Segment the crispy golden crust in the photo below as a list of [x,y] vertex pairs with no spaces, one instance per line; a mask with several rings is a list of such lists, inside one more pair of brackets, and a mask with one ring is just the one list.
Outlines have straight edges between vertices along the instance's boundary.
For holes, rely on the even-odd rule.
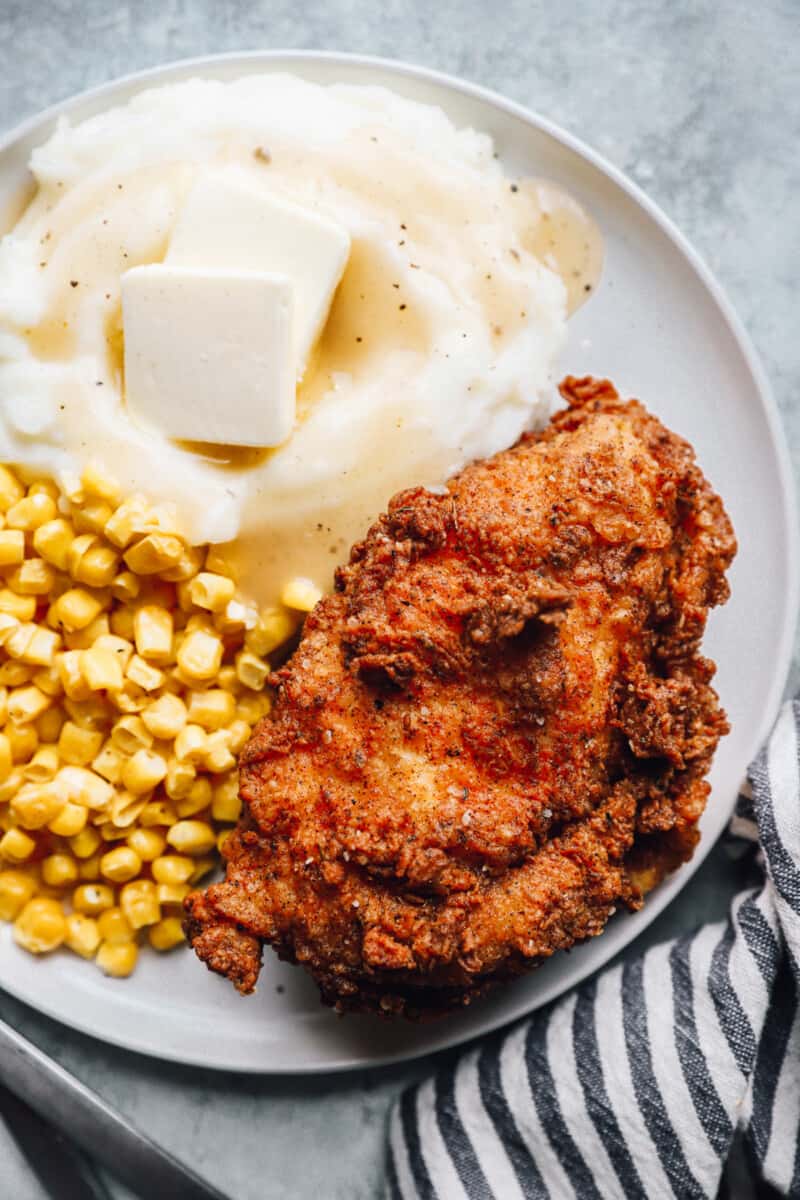
[[337,574],[337,594],[323,600],[308,618],[301,644],[278,676],[275,712],[259,725],[240,762],[245,817],[226,845],[227,879],[187,900],[187,931],[199,956],[246,992],[255,986],[263,942],[312,971],[327,1004],[425,1017],[468,1002],[490,984],[523,972],[558,950],[600,932],[617,905],[640,906],[643,892],[692,853],[708,789],[704,776],[726,721],[710,685],[714,666],[696,654],[709,608],[728,597],[724,573],[736,550],[725,510],[695,464],[692,449],[634,402],[622,403],[608,381],[567,379],[560,389],[568,403],[542,434],[523,437],[514,448],[464,470],[441,496],[419,488],[399,494]]

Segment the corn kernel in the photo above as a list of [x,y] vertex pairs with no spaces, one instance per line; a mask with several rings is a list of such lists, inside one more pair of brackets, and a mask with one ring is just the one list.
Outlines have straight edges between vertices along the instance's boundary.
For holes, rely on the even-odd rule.
[[9,529],[16,529],[26,531],[33,531],[41,525],[54,519],[57,515],[57,508],[54,499],[44,492],[26,496],[19,500],[6,511],[6,524]]
[[95,962],[105,975],[115,978],[128,978],[135,969],[138,957],[138,947],[134,940],[118,944],[106,942],[101,943],[95,957]]
[[[37,750],[28,764],[23,767],[22,773],[25,780],[32,783],[45,783],[54,779],[60,765],[59,752],[54,745],[41,746]],[[0,755],[2,752],[2,740],[0,740]]]
[[153,691],[161,687],[164,682],[164,673],[156,667],[148,663],[136,653],[131,659],[126,670],[126,676],[132,683],[146,691]]
[[229,828],[220,830],[216,839],[216,846],[218,853],[224,856],[224,848],[234,829]]
[[[48,708],[47,712],[42,714],[35,723],[34,727],[40,742],[58,742],[60,733],[66,719],[66,714],[59,704],[54,704],[53,708]],[[41,686],[41,683],[36,685]]]
[[82,881],[95,883],[100,880],[100,854],[95,854],[86,859],[81,860],[78,865],[78,869],[79,877]]
[[135,536],[147,532],[154,527],[154,520],[146,500],[142,496],[134,495],[121,503],[106,522],[104,530],[106,537],[121,550],[127,547]]
[[9,468],[1,465],[0,470],[0,512],[4,513],[24,496],[25,492],[23,486]]
[[68,567],[69,553],[75,539],[75,531],[70,522],[60,516],[38,527],[33,536],[33,547],[41,558],[62,571],[66,571]]
[[214,627],[216,631],[226,637],[238,636],[243,634],[247,626],[250,614],[245,605],[238,601],[232,599],[225,608],[214,613]]
[[235,667],[231,664],[225,664],[220,669],[217,676],[216,683],[220,689],[224,690],[232,694],[235,698],[243,689],[236,673]]
[[101,939],[105,942],[112,944],[120,944],[132,941],[134,937],[134,931],[125,915],[119,907],[114,906],[101,913],[97,920],[98,929]]
[[28,901],[15,921],[13,929],[14,940],[23,948],[34,954],[47,953],[57,948],[64,941],[66,934],[66,924],[65,917],[61,904],[56,900],[44,897],[37,897]]
[[310,580],[298,577],[291,580],[284,586],[281,596],[281,602],[288,608],[303,612],[310,612],[316,605],[322,597],[322,592]]
[[185,704],[178,696],[167,693],[151,703],[142,712],[141,717],[148,730],[156,737],[162,739],[174,739],[185,726],[187,719],[187,712]]
[[186,546],[183,550],[182,554],[177,563],[162,572],[163,578],[169,582],[182,583],[190,581],[197,573],[203,564],[203,551],[199,548]]
[[12,566],[23,562],[25,554],[25,539],[23,530],[1,530],[0,535],[0,567]]
[[131,826],[139,817],[147,803],[147,794],[136,795],[124,788],[116,791],[111,803],[109,812],[112,826],[120,832],[118,836],[123,836],[125,830]]
[[93,958],[100,942],[100,935],[97,922],[94,918],[78,912],[72,912],[66,916],[66,935],[63,943],[75,953],[84,958]]
[[185,941],[180,918],[176,917],[166,917],[148,929],[148,939],[151,946],[159,952],[165,952],[175,947]]
[[124,755],[107,740],[91,761],[91,765],[94,772],[99,775],[110,783],[116,783],[120,782]]
[[[62,697],[63,691],[57,665],[54,657],[53,662],[43,667],[32,676],[31,682],[54,699]],[[54,738],[41,740],[57,740],[57,732]],[[47,630],[39,630],[44,634]]]
[[7,588],[1,588],[0,593],[0,612],[9,614],[21,621],[32,621],[35,615],[37,602],[35,596],[31,595],[21,596]]
[[189,721],[201,726],[208,731],[218,730],[230,724],[236,716],[236,703],[234,697],[229,692],[219,688],[215,688],[204,691],[194,691],[190,694],[188,714]]
[[176,799],[175,804],[176,811],[180,819],[196,815],[209,807],[212,799],[212,787],[210,781],[204,777],[200,777],[193,782],[184,797]]
[[128,607],[118,607],[113,609],[110,615],[110,629],[113,634],[128,640],[133,640],[134,636],[134,613],[132,609]]
[[235,662],[237,675],[242,684],[249,689],[255,691],[261,690],[270,671],[270,665],[262,658],[245,649],[240,651],[236,656]]
[[155,826],[169,826],[175,824],[177,819],[174,809],[170,804],[163,800],[157,800],[146,803],[139,816],[139,823],[144,828]]
[[124,883],[134,878],[141,871],[142,861],[137,853],[128,846],[118,846],[106,853],[101,859],[100,866],[101,874],[107,879],[115,883]]
[[129,680],[125,680],[121,689],[108,692],[108,697],[118,711],[130,715],[135,715],[141,712],[149,702],[149,695]]
[[175,739],[175,756],[180,761],[196,764],[203,762],[205,756],[208,734],[198,725],[186,724]]
[[0,781],[6,781],[11,774],[13,767],[13,761],[11,744],[7,735],[3,733],[0,736]]
[[67,698],[63,701],[63,706],[70,719],[82,728],[93,730],[105,730],[111,717],[111,715],[105,702],[101,696],[90,693],[89,699],[78,701]]
[[[188,882],[190,886],[194,886],[205,877],[219,865],[217,857],[208,856],[197,858],[194,863],[194,868]],[[227,829],[224,833],[228,834],[232,831]]]
[[[110,634],[110,620],[107,614],[102,613],[81,630],[73,631],[64,630],[64,643],[68,650],[84,650],[92,648],[100,638]],[[95,593],[101,603],[99,593]]]
[[113,634],[107,633],[97,639],[96,645],[105,650],[112,652],[117,658],[124,672],[125,672],[134,653],[134,649],[132,641]]
[[113,510],[110,504],[98,499],[85,500],[78,504],[72,503],[71,508],[71,516],[77,530],[99,534],[103,533],[108,520],[113,516]]
[[100,545],[91,548],[83,557],[75,574],[75,578],[79,581],[93,587],[102,588],[111,586],[116,576],[119,559],[117,554],[109,547]]
[[152,876],[158,883],[186,883],[189,879],[194,868],[194,862],[192,858],[178,855],[165,855],[154,860],[151,865]]
[[52,590],[55,580],[53,567],[40,558],[28,558],[7,575],[7,581],[10,588],[19,595],[26,596],[41,596],[46,595]]
[[110,814],[94,814],[92,822],[98,830],[103,841],[107,843],[120,842],[126,839],[127,833],[127,828],[116,827],[111,820],[105,818]]
[[18,863],[26,861],[36,848],[36,842],[20,829],[12,828],[5,832],[0,841],[0,857],[12,862]]
[[64,806],[65,801],[55,781],[43,784],[27,783],[19,790],[10,803],[10,813],[20,827],[30,830],[37,830],[45,826],[56,817]]
[[133,928],[137,930],[145,926],[155,924],[161,917],[160,908],[157,897],[156,886],[152,881],[139,879],[125,884],[120,891],[120,907]]
[[7,870],[0,871],[0,920],[8,922],[13,921],[27,902],[31,899],[36,889],[36,879],[21,871]]
[[88,810],[85,806],[67,802],[61,811],[48,825],[48,829],[53,833],[59,836],[71,839],[80,834],[86,827],[88,816]]
[[221,822],[235,822],[239,819],[242,803],[239,793],[239,784],[237,772],[233,771],[214,787],[211,813],[214,820]]
[[78,869],[74,858],[65,854],[54,854],[45,858],[42,862],[42,876],[44,883],[49,886],[59,888],[75,883],[78,877]]
[[168,761],[167,772],[164,783],[165,791],[170,798],[176,800],[187,796],[196,778],[196,771],[194,765],[190,762],[171,757]]
[[204,763],[206,770],[214,774],[221,774],[227,771],[235,765],[236,760],[229,747],[229,735],[227,730],[218,730],[208,735]]
[[237,703],[237,711],[239,718],[243,720],[250,726],[255,726],[259,719],[271,711],[271,701],[269,696],[264,693],[256,694],[252,693],[241,697]]
[[34,685],[14,689],[8,699],[8,717],[15,724],[25,724],[36,720],[52,703],[52,697],[43,692]]
[[69,837],[69,844],[72,851],[78,858],[86,859],[92,856],[101,844],[101,838],[95,829],[89,826],[86,826],[74,836]]
[[183,544],[179,538],[168,534],[158,533],[150,533],[133,544],[124,554],[124,560],[129,569],[139,575],[152,575],[178,565],[183,553]]
[[72,896],[72,905],[74,910],[90,916],[97,916],[102,912],[112,908],[114,904],[114,893],[111,887],[98,883],[86,883],[76,888]]
[[31,643],[38,626],[28,622],[22,623],[4,613],[5,620],[14,622],[13,629],[4,623],[2,634],[2,641],[7,654],[13,658],[22,660],[28,647]]
[[116,575],[111,581],[110,585],[113,598],[120,602],[129,602],[136,599],[140,593],[141,583],[139,577],[129,571],[123,571]]
[[141,749],[149,749],[153,743],[153,737],[140,716],[132,714],[126,714],[118,719],[114,725],[111,733],[110,740],[113,747],[125,755],[131,756]]
[[[0,785],[0,804],[4,803],[12,799],[24,782],[21,770],[15,768]],[[0,829],[7,828],[10,821],[10,817],[4,826],[3,821],[4,817],[8,814],[0,814]]]
[[164,883],[157,884],[156,894],[159,905],[182,908],[183,902],[185,898],[191,890],[188,884]]
[[28,488],[28,495],[43,494],[49,495],[53,500],[58,501],[61,493],[59,488],[53,479],[46,478],[34,479]]
[[88,699],[90,691],[81,671],[81,651],[73,650],[60,653],[57,657],[56,663],[62,686],[66,696],[77,701]]
[[245,635],[245,647],[257,656],[263,656],[272,652],[288,640],[294,633],[297,623],[297,617],[284,609],[270,608],[264,610],[254,628]]
[[54,604],[55,613],[57,622],[70,632],[83,629],[99,616],[103,608],[102,601],[82,587],[70,589],[62,594]]
[[232,579],[225,576],[208,572],[201,572],[192,579],[189,586],[189,593],[192,604],[198,607],[215,612],[225,609],[233,598],[235,590],[235,585]]
[[66,766],[61,768],[55,782],[60,785],[65,800],[82,805],[90,809],[99,811],[107,808],[114,794],[113,786],[89,769],[78,766]]
[[81,672],[87,684],[93,691],[104,690],[120,690],[123,685],[123,670],[119,659],[114,652],[95,644],[92,648],[81,652]]
[[58,743],[58,750],[63,761],[68,764],[80,766],[86,766],[99,754],[104,740],[102,731],[85,729],[67,720],[62,727]]
[[90,549],[100,544],[98,536],[93,533],[85,533],[74,537],[70,545],[67,554],[67,569],[72,576],[77,578],[82,561]]
[[16,617],[4,612],[0,612],[0,645],[6,646],[6,643],[11,640],[18,630],[22,627],[20,622]]
[[8,724],[5,729],[5,735],[8,739],[11,750],[12,758],[15,764],[28,761],[32,756],[38,745],[38,735],[35,727],[30,724]]
[[207,822],[192,820],[181,820],[169,828],[166,836],[168,844],[177,850],[179,854],[200,855],[207,853],[215,845],[215,835],[213,830]]
[[233,755],[238,756],[244,748],[248,741],[251,733],[251,727],[245,720],[238,718],[231,722],[227,730],[228,740],[228,747]]
[[122,781],[125,787],[136,796],[151,791],[165,778],[167,771],[167,763],[161,755],[145,749],[139,749],[122,767]]
[[43,667],[45,671],[38,673],[46,684],[42,689],[53,695],[59,694],[62,690],[56,667],[56,656],[60,649],[61,641],[59,634],[37,625],[21,659],[26,663]]
[[120,489],[118,484],[100,469],[90,464],[83,469],[80,482],[84,494],[104,501],[110,504],[118,504],[120,497]]
[[182,674],[191,681],[208,681],[218,672],[222,660],[223,646],[221,639],[215,634],[205,632],[196,628],[187,634],[176,654],[177,662]]
[[170,661],[172,656],[173,630],[172,614],[167,610],[158,606],[144,605],[136,611],[134,618],[134,635],[137,653],[143,658],[157,664],[162,664]]
[[166,848],[166,837],[155,829],[136,828],[127,837],[127,843],[139,856],[143,862],[151,862],[161,856]]

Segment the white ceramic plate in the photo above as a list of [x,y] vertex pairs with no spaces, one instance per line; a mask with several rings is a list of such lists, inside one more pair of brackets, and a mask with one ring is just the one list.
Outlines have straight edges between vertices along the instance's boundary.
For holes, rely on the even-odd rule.
[[603,280],[594,298],[572,319],[563,373],[608,375],[624,393],[641,397],[673,428],[693,442],[703,468],[725,499],[741,546],[731,574],[732,600],[712,617],[705,648],[719,664],[717,685],[734,727],[718,751],[712,775],[713,793],[702,822],[703,839],[694,860],[652,894],[643,912],[616,917],[602,937],[573,950],[462,1014],[424,1028],[389,1025],[365,1016],[341,1020],[320,1005],[315,987],[302,971],[281,964],[268,952],[257,996],[242,1000],[228,983],[206,972],[188,951],[166,956],[145,955],[133,979],[114,982],[67,952],[40,961],[15,948],[5,927],[0,942],[0,985],[41,1011],[98,1038],[155,1056],[210,1067],[263,1072],[306,1072],[367,1066],[431,1052],[487,1032],[538,1007],[588,975],[636,936],[686,883],[726,823],[744,770],[775,716],[788,670],[798,593],[797,522],[788,456],[766,379],[741,326],[714,280],[681,235],[634,185],[592,151],[546,121],[481,88],[425,70],[386,61],[338,55],[280,52],[207,58],[165,67],[116,82],[64,103],[27,123],[0,143],[0,230],[5,229],[19,210],[30,150],[46,138],[60,114],[78,120],[126,100],[143,88],[197,74],[227,80],[249,72],[290,70],[318,82],[383,83],[414,99],[440,105],[456,123],[490,132],[509,171],[557,180],[586,205],[603,230],[607,255]]

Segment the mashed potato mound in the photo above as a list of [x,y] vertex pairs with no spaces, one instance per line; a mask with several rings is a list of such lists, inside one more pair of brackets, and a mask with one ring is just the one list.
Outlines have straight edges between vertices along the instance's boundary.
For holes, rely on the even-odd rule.
[[[304,575],[320,588],[329,586],[334,568],[395,491],[415,483],[438,484],[475,458],[491,455],[546,416],[553,363],[566,335],[566,291],[559,276],[526,250],[519,197],[493,155],[491,139],[470,129],[457,130],[441,110],[413,102],[382,88],[316,85],[288,75],[263,74],[228,83],[198,79],[142,92],[129,104],[73,126],[65,121],[31,159],[39,191],[17,226],[0,244],[0,458],[68,477],[90,460],[117,479],[125,492],[141,491],[172,506],[179,529],[194,542],[231,542],[242,588],[268,604],[291,576]],[[119,277],[128,267],[162,261],[182,200],[199,174],[219,169],[329,216],[349,229],[353,250],[317,352],[298,393],[298,418],[292,437],[276,451],[243,454],[177,444],[136,427],[125,412]]]

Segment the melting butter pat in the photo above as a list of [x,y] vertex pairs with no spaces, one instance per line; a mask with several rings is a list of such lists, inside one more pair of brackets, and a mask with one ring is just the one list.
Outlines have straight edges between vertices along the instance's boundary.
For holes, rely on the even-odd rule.
[[293,285],[295,302],[292,341],[298,381],[302,377],[315,343],[324,326],[333,296],[346,266],[350,251],[350,235],[341,225],[267,191],[221,175],[208,174],[194,185],[176,221],[165,261],[171,266],[266,271],[287,276]]
[[158,264],[133,268],[122,276],[125,400],[129,414],[135,421],[156,428],[171,438],[244,446],[280,446],[291,434],[295,415],[295,376],[292,351],[293,289],[287,277],[255,271],[197,269]]

